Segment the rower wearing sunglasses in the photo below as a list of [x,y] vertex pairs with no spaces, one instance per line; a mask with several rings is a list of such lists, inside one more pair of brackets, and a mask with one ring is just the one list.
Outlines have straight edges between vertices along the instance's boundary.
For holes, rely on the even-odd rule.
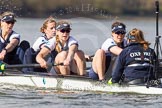
[[[19,55],[21,56],[22,55],[23,57],[23,49],[19,47],[20,39],[20,34],[16,33],[13,29],[14,25],[16,21],[14,13],[9,11],[5,11],[7,12],[3,12],[0,17],[0,60],[1,60],[6,63],[9,64],[18,64],[22,63],[22,57],[20,60]],[[26,45],[27,42],[28,41],[24,41]],[[21,46],[23,44],[22,42]],[[17,51],[19,50],[20,52]]]
[[40,63],[41,67],[46,68],[47,68],[47,63],[44,59],[45,56],[52,51],[54,51],[54,50],[58,53],[55,58],[54,63],[57,64],[63,63],[63,65],[54,66],[54,69],[57,74],[67,75],[74,74],[81,75],[85,75],[85,60],[83,51],[79,50],[78,49],[78,41],[71,36],[70,35],[71,28],[69,22],[65,21],[61,20],[63,21],[59,21],[56,26],[56,36],[49,40],[49,41],[41,50],[38,54],[36,58],[37,62]]
[[105,79],[107,79],[111,77],[112,68],[117,55],[119,55],[122,50],[122,47],[123,49],[125,45],[126,47],[126,40],[124,39],[126,31],[126,27],[125,24],[124,24],[120,22],[114,22],[112,25],[111,30],[112,28],[112,37],[107,39],[102,45],[101,48],[97,50],[93,58],[92,65],[92,67],[89,72],[89,77],[90,77],[95,80],[105,81]]

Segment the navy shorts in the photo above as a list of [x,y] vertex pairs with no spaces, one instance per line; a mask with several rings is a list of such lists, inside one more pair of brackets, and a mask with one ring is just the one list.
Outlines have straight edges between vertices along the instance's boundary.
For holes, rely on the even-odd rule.
[[[96,74],[92,67],[91,66],[91,68],[89,72],[89,77],[95,80],[98,80],[99,78],[97,72]],[[105,73],[106,73],[109,67],[111,59],[111,55],[110,54],[106,54],[106,60],[105,69]]]
[[98,80],[99,79],[98,74],[94,72],[94,71],[92,67],[89,72],[89,77],[95,80]]

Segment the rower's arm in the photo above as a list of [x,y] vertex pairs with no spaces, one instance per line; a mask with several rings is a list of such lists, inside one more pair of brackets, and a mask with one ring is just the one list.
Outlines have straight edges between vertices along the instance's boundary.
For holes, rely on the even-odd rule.
[[74,44],[70,46],[69,49],[68,54],[64,62],[64,65],[69,65],[70,61],[72,61],[72,60],[74,57],[75,52],[78,50],[78,46],[75,44]]
[[36,61],[40,64],[42,68],[48,68],[47,65],[47,63],[44,58],[51,52],[48,48],[44,47],[43,47],[37,55],[36,57]]
[[116,55],[119,55],[123,49],[117,46],[114,46],[110,48],[110,52]]
[[1,51],[0,56],[0,60],[3,60],[6,54],[9,52],[13,51],[14,48],[18,45],[19,41],[18,39],[12,39],[8,45]]
[[7,51],[5,52],[9,52],[13,51],[14,48],[18,45],[19,41],[18,39],[13,39],[9,42],[11,43],[8,43],[6,47],[4,49]]

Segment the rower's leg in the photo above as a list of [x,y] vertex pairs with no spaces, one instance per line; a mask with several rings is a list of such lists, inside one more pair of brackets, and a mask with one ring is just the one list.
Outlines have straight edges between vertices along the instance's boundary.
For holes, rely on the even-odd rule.
[[86,62],[84,54],[84,52],[80,50],[79,50],[75,53],[74,58],[76,64],[77,70],[77,74],[79,75],[83,75],[81,76],[86,75],[85,69],[86,67]]
[[[61,73],[63,75],[69,75],[70,73],[70,66],[58,65],[60,66],[54,67],[57,72],[57,73]],[[63,63],[63,62],[66,58],[68,53],[67,51],[63,51],[58,54],[57,55],[55,59],[55,62],[56,64]]]
[[101,80],[105,79],[105,59],[106,61],[105,51],[101,49],[98,49],[96,52],[92,62],[92,67],[95,73],[96,72],[98,74],[99,80]]

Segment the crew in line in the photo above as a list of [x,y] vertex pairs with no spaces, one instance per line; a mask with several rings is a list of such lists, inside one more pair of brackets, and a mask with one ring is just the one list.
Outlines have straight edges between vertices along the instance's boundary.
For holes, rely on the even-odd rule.
[[47,63],[44,58],[50,53],[50,52],[55,51],[58,53],[55,58],[54,63],[57,64],[63,63],[63,65],[60,65],[54,66],[54,68],[57,74],[67,75],[74,74],[80,75],[84,75],[86,74],[85,71],[86,64],[85,63],[85,59],[83,51],[79,50],[79,45],[77,40],[72,36],[70,36],[71,28],[70,23],[67,21],[62,20],[58,22],[57,21],[56,32],[56,36],[49,40],[49,41],[40,51],[36,57],[37,62],[41,65],[42,68],[48,68]]

